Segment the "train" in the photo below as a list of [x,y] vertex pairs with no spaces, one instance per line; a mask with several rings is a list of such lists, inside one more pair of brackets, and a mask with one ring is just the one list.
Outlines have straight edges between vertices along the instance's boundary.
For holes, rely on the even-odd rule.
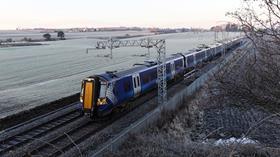
[[[90,118],[103,117],[110,114],[116,108],[123,106],[129,102],[138,98],[138,97],[151,91],[157,87],[157,63],[152,61],[148,61],[143,64],[124,71],[109,71],[99,74],[90,76],[83,80],[82,81],[81,86],[80,99],[81,113],[90,117]],[[183,78],[185,74],[205,62],[210,61],[222,55],[223,52],[229,52],[243,44],[243,38],[239,37],[224,43],[217,43],[211,46],[204,46],[197,49],[182,53],[173,54],[169,57],[166,58],[166,78],[167,84],[179,79]]]

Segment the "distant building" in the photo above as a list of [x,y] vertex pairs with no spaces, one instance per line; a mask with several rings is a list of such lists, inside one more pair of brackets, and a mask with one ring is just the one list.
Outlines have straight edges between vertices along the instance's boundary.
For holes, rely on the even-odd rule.
[[232,32],[236,32],[241,30],[239,25],[232,23],[228,23],[226,24],[220,25],[211,27],[210,30],[213,31],[223,31]]
[[228,23],[226,26],[225,30],[230,32],[234,32],[239,31],[239,26],[236,24],[231,23],[233,24],[229,23]]

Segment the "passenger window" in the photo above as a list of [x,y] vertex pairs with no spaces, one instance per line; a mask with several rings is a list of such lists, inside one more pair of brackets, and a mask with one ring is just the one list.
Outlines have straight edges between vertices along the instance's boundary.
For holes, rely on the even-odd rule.
[[129,92],[131,87],[129,81],[128,81],[124,83],[124,88],[125,92]]
[[148,83],[150,80],[150,75],[143,75],[142,78],[144,83]]
[[171,63],[170,63],[166,65],[166,72],[167,74],[171,73]]
[[134,88],[136,88],[136,84],[135,77],[133,78],[134,84]]
[[137,78],[137,84],[138,82],[137,87],[141,86],[140,85],[140,80],[138,76]]
[[182,60],[181,60],[177,61],[176,71],[177,70],[179,70],[182,66],[183,68],[183,64]]

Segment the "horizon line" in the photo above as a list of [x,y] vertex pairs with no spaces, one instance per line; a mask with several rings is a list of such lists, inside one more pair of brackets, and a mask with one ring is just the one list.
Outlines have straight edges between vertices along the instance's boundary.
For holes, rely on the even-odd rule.
[[[45,29],[77,29],[90,28],[94,28],[98,29],[103,28],[132,28],[149,29],[201,29],[208,30],[212,27],[214,27],[215,26],[210,26],[206,28],[200,27],[185,26],[179,27],[156,27],[150,26],[146,27],[138,26],[100,26],[96,27],[90,26],[92,27],[87,26],[81,27],[77,26],[79,27],[24,27],[10,28],[4,29],[0,28],[1,31],[18,30],[28,30]],[[222,26],[220,25],[214,25],[217,26]]]

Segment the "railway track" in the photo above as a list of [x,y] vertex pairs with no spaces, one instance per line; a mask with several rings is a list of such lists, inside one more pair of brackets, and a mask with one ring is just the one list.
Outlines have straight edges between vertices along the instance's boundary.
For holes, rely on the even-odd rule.
[[29,121],[13,127],[8,129],[1,132],[0,137],[0,156],[18,147],[28,143],[45,135],[52,131],[73,121],[81,117],[77,107],[77,104],[71,104],[61,109],[33,119]]
[[[108,125],[105,123],[99,123],[89,122],[76,127],[75,127],[67,132],[65,132],[59,136],[56,137],[47,142],[44,143],[33,149],[28,152],[28,155],[37,155],[49,157],[57,156],[62,154],[69,149],[77,145],[77,144],[93,134]],[[76,151],[79,151],[78,147]]]

